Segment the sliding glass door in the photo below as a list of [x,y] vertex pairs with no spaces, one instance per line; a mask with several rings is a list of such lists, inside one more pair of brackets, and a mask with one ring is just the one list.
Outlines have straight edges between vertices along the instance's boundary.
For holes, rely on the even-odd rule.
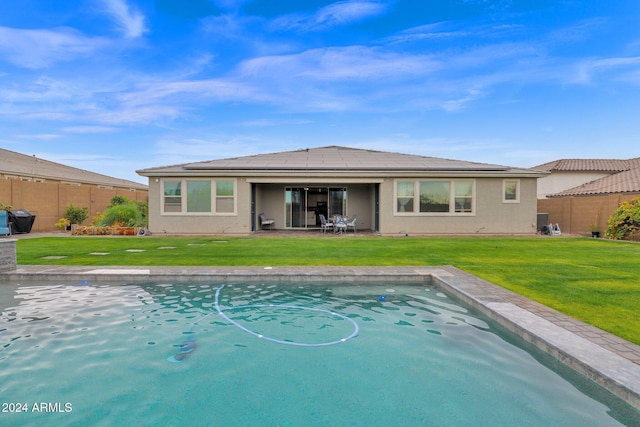
[[302,228],[315,227],[320,225],[320,220],[319,215],[321,214],[328,218],[334,215],[346,215],[347,197],[347,192],[346,188],[337,188],[317,187],[289,187],[285,188],[285,228]]
[[285,210],[285,223],[286,228],[294,228],[305,227],[305,216],[304,216],[306,204],[306,196],[304,188],[286,188],[285,193],[285,201],[286,205]]
[[330,216],[341,215],[339,216],[344,216],[347,214],[346,212],[347,192],[346,188],[329,188],[329,208]]

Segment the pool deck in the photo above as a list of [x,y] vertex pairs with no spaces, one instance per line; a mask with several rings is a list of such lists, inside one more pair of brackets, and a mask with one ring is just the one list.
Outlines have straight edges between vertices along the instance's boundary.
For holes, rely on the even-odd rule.
[[290,281],[358,281],[362,280],[393,281],[433,281],[447,291],[474,307],[531,343],[591,379],[636,408],[640,411],[640,346],[636,345],[488,282],[450,266],[422,267],[86,267],[30,266],[19,265],[14,271],[0,273],[0,280],[23,283],[47,281],[61,281],[65,283],[94,282],[130,282],[151,281],[195,282]]

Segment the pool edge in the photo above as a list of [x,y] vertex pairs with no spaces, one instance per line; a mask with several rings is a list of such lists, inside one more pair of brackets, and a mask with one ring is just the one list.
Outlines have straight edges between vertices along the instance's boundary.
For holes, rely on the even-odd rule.
[[640,354],[640,347],[634,344],[540,304],[463,271],[449,267],[448,272],[457,272],[447,277],[433,276],[434,281],[465,302],[551,356],[600,385],[635,408],[640,410],[640,365],[635,361]]

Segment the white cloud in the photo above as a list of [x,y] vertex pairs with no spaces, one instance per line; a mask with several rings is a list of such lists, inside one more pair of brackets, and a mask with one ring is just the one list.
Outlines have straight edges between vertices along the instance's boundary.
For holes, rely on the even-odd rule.
[[270,101],[269,95],[247,83],[235,82],[230,79],[207,79],[203,80],[191,80],[148,83],[142,84],[137,88],[119,96],[120,102],[128,108],[139,108],[146,105],[178,105],[184,103],[191,104],[195,107],[199,100],[213,100],[219,102],[231,101],[260,102]]
[[412,43],[423,40],[441,40],[458,38],[467,36],[470,34],[468,30],[452,30],[446,29],[448,23],[444,22],[439,22],[406,29],[387,38],[385,41],[392,44],[397,43]]
[[385,4],[378,1],[341,1],[322,8],[313,13],[308,14],[300,13],[285,15],[274,20],[271,25],[272,29],[288,31],[290,30],[309,31],[321,31],[329,28],[347,25],[384,13],[388,7]]
[[[41,103],[58,100],[73,99],[77,94],[75,88],[61,81],[50,78],[46,76],[41,76],[30,82],[26,82],[15,88],[0,88],[0,99],[6,102],[17,103]],[[13,86],[8,84],[5,86]]]
[[126,38],[138,38],[146,31],[145,24],[145,17],[137,11],[131,9],[124,0],[102,0],[103,3],[106,10],[111,16],[120,30]]
[[260,119],[244,121],[239,124],[246,127],[266,127],[277,126],[300,125],[313,123],[313,121],[308,119],[266,119],[262,118],[264,119]]
[[[261,152],[261,142],[258,138],[248,135],[235,135],[231,136],[219,135],[201,138],[185,138],[182,136],[167,136],[156,142],[150,152],[154,165],[165,165],[198,162],[216,159],[253,155]],[[281,146],[282,142],[278,142]]]
[[[509,155],[516,147],[513,143],[506,143],[497,139],[487,138],[443,137],[424,137],[407,134],[390,134],[377,137],[363,137],[358,140],[352,138],[341,140],[340,138],[332,140],[332,144],[359,148],[402,153],[449,159],[456,159],[493,164],[514,165]],[[498,157],[495,153],[500,153]]]
[[440,64],[427,55],[398,53],[372,47],[354,46],[319,49],[312,49],[297,54],[260,57],[248,60],[240,65],[240,73],[244,76],[258,76],[262,78],[284,78],[288,80],[302,77],[315,79],[319,81],[344,80],[349,80],[353,79],[366,81],[372,79],[390,78],[397,80],[427,74],[440,68]]
[[0,27],[0,54],[8,61],[18,66],[33,69],[44,68],[58,61],[66,61],[90,54],[104,47],[109,43],[106,39],[98,37],[86,37],[74,29],[63,27],[52,29],[20,29],[4,27]]
[[64,132],[75,134],[97,134],[116,132],[119,129],[114,127],[100,126],[71,126],[60,129]]
[[58,139],[62,137],[62,135],[56,134],[23,134],[21,135],[16,135],[16,137],[22,139],[35,140],[39,140],[46,141]]
[[82,119],[105,124],[117,126],[122,125],[137,125],[153,123],[163,120],[169,120],[174,119],[181,114],[180,109],[172,105],[160,104],[155,105],[132,107],[126,107],[115,108],[111,110],[99,110],[90,112],[86,115],[83,115]]
[[564,44],[569,43],[581,42],[590,39],[596,31],[601,29],[609,23],[606,18],[597,17],[580,21],[572,25],[561,28],[550,32],[548,37],[550,41]]
[[[637,84],[640,84],[640,79],[634,78],[629,79],[630,76],[637,76],[640,71],[640,56],[634,57],[618,57],[590,59],[580,61],[576,64],[575,71],[571,76],[573,83],[584,84],[592,83],[595,78],[611,71],[620,71],[621,75],[626,76],[625,80],[629,80]],[[624,72],[619,70],[626,70]]]
[[473,102],[483,97],[486,94],[480,90],[471,89],[468,93],[461,97],[453,100],[449,100],[444,102],[442,106],[443,109],[448,112],[453,112],[458,111],[464,108],[468,104]]
[[76,152],[68,153],[56,151],[52,152],[45,152],[41,151],[34,154],[38,157],[44,159],[69,166],[112,177],[147,184],[147,179],[136,174],[135,170],[140,168],[140,159],[134,158],[125,158],[117,156],[100,154],[88,154]]

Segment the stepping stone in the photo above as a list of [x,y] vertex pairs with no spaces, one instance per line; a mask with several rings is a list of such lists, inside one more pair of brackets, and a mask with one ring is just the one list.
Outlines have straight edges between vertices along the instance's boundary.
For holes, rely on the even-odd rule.
[[161,250],[170,249],[176,249],[176,247],[174,246],[165,246],[157,248]]
[[44,259],[50,259],[48,260],[63,259],[67,257],[68,256],[48,256],[41,258]]
[[124,251],[126,252],[135,253],[143,252],[146,250],[140,249],[128,249]]
[[111,254],[108,252],[93,252],[89,254],[92,255],[97,255],[102,256]]

